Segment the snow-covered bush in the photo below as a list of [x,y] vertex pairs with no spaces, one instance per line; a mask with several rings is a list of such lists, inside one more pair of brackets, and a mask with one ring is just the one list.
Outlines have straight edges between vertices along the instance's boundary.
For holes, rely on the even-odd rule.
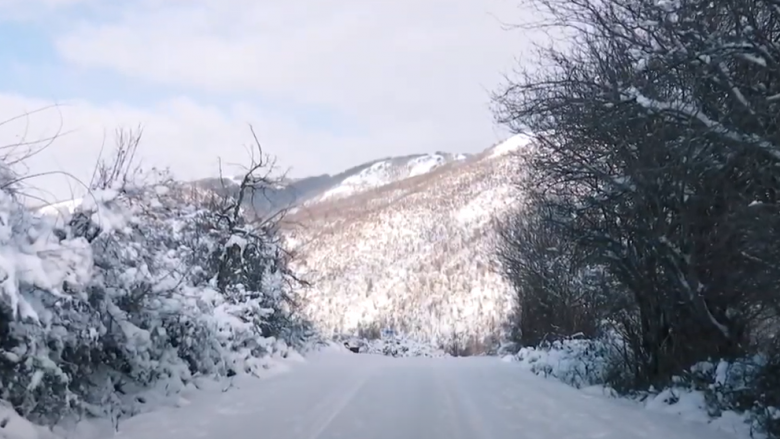
[[[295,278],[287,267],[287,257],[278,243],[277,216],[269,220],[250,222],[244,212],[242,196],[265,182],[254,175],[261,165],[251,167],[236,195],[217,195],[171,181],[160,174],[135,175],[131,180],[123,162],[100,174],[108,176],[74,212],[54,218],[33,215],[16,197],[10,185],[0,191],[0,395],[24,417],[40,423],[55,423],[67,415],[110,416],[114,422],[143,410],[147,400],[140,392],[155,388],[169,394],[180,391],[197,375],[228,376],[244,373],[257,374],[272,366],[271,356],[286,356],[292,349],[299,348],[312,331],[307,323],[296,316],[297,302],[290,287]],[[118,154],[118,161],[133,154]]]
[[548,377],[552,377],[578,388],[605,383],[605,375],[609,368],[608,362],[613,348],[611,344],[603,340],[595,340],[572,338],[564,340],[557,340],[551,343],[537,347],[524,347],[515,355],[515,359],[534,373]]
[[[709,361],[697,363],[683,374],[673,378],[672,384],[665,388],[631,392],[628,396],[641,402],[650,409],[679,414],[691,419],[714,423],[721,427],[731,431],[735,428],[746,431],[771,431],[772,423],[780,420],[780,406],[765,399],[770,395],[757,395],[756,389],[761,388],[761,382],[769,373],[770,359],[763,355],[736,361]],[[618,396],[617,392],[609,387],[610,377],[620,367],[621,346],[618,338],[613,336],[593,340],[577,338],[560,340],[537,347],[523,347],[517,354],[505,356],[505,361],[513,361],[537,375],[556,379],[578,388],[601,386],[604,394]]]

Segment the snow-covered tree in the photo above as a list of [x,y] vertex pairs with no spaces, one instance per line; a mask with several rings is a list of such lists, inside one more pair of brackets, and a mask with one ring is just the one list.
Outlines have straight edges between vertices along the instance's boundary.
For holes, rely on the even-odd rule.
[[[578,251],[587,253],[591,265],[602,266],[617,283],[615,301],[622,304],[607,319],[628,347],[622,359],[628,381],[611,384],[631,388],[661,385],[696,362],[711,358],[735,358],[767,349],[780,321],[778,310],[780,215],[777,196],[780,182],[780,10],[774,0],[678,0],[538,0],[551,25],[573,37],[569,46],[541,49],[540,69],[525,72],[496,96],[498,118],[517,132],[533,132],[536,154],[530,165],[534,192],[557,210],[555,225],[576,241]],[[769,392],[777,397],[780,386]]]
[[258,373],[271,366],[270,355],[286,355],[290,348],[299,347],[312,332],[308,323],[297,316],[298,304],[291,287],[296,279],[287,267],[288,259],[279,244],[277,226],[281,213],[262,220],[249,220],[241,197],[270,181],[270,177],[258,178],[258,173],[267,171],[267,160],[253,161],[237,194],[213,193],[174,181],[162,172],[142,172],[132,164],[139,133],[122,131],[115,156],[98,168],[92,191],[73,213],[54,218],[33,215],[15,198],[11,187],[0,191],[2,223],[3,293],[0,306],[0,399],[8,400],[21,415],[36,421],[51,423],[66,415],[110,416],[115,421],[144,409],[145,398],[137,397],[140,391],[155,388],[175,394],[197,375],[226,376],[242,373]]

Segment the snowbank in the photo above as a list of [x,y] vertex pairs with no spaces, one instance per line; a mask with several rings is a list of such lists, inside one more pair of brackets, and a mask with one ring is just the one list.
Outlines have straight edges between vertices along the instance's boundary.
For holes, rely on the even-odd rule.
[[57,439],[57,436],[44,428],[33,424],[27,420],[18,415],[11,405],[4,401],[0,401],[0,438],[5,439]]
[[[679,415],[687,420],[710,424],[715,428],[733,433],[742,438],[766,437],[757,433],[752,414],[725,409],[714,409],[720,402],[726,404],[726,395],[744,388],[751,372],[750,367],[741,364],[722,361],[700,363],[693,367],[688,377],[675,379],[675,385],[666,389],[639,393],[624,400],[640,404],[649,410]],[[542,348],[524,347],[516,354],[503,356],[504,361],[513,362],[535,374],[550,378],[554,378],[592,394],[608,397],[619,397],[615,391],[604,385],[612,343],[597,340],[571,339],[555,342]]]
[[[221,413],[221,405],[214,402],[221,400],[246,397],[237,394],[245,394],[252,389],[258,389],[258,377],[262,380],[270,379],[295,367],[305,360],[299,355],[290,355],[286,358],[277,357],[270,360],[274,365],[259,375],[240,374],[230,377],[196,377],[174,394],[169,394],[160,388],[149,389],[135,396],[136,400],[142,400],[144,405],[119,425],[119,435],[129,434],[130,437],[147,438],[158,437],[160,427],[170,425],[172,419],[182,420],[191,417],[193,409],[204,416],[197,420],[202,421],[215,413]],[[115,426],[108,418],[93,418],[74,422],[67,422],[54,426],[52,431],[27,423],[38,432],[40,436],[18,437],[12,436],[8,439],[105,439],[116,435]],[[42,432],[48,435],[41,436]],[[5,439],[0,433],[0,438]]]

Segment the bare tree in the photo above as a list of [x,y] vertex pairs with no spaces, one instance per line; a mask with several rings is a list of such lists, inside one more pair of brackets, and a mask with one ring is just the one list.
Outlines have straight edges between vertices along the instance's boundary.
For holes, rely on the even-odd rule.
[[91,189],[107,189],[114,185],[124,187],[140,175],[141,171],[141,167],[136,156],[143,134],[143,128],[139,126],[134,129],[129,129],[123,128],[115,130],[114,144],[114,148],[111,156],[104,158],[99,156],[98,161],[95,167],[90,185]]
[[[623,387],[639,388],[664,383],[696,362],[712,358],[738,358],[758,348],[756,333],[766,328],[766,318],[777,324],[780,278],[780,209],[777,198],[780,181],[780,11],[775,0],[682,0],[674,2],[643,0],[541,0],[534,2],[552,19],[544,24],[574,35],[569,48],[541,48],[543,70],[522,73],[495,96],[497,118],[516,132],[531,132],[537,151],[530,165],[533,182],[529,189],[557,212],[545,221],[576,243],[566,254],[586,254],[590,266],[602,266],[617,283],[613,302],[622,304],[608,316],[627,344]],[[533,251],[513,248],[511,255]]]
[[516,312],[514,326],[514,339],[524,345],[531,345],[563,339],[578,334],[592,337],[598,334],[600,320],[606,313],[605,290],[608,286],[607,277],[601,267],[589,263],[588,257],[564,228],[557,227],[553,211],[541,201],[512,212],[497,223],[498,238],[497,254],[505,276],[514,288]]

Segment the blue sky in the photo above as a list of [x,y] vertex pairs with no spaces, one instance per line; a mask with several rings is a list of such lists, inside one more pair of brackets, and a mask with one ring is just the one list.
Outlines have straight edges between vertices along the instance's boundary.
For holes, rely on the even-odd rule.
[[[0,141],[8,143],[33,126],[40,137],[60,121],[71,133],[28,163],[34,171],[61,171],[86,176],[108,133],[117,127],[142,123],[146,128],[142,152],[145,162],[170,168],[183,179],[213,175],[215,160],[241,161],[246,154],[247,122],[256,126],[266,147],[293,176],[334,172],[380,156],[438,151],[471,152],[483,149],[507,135],[493,124],[487,91],[498,87],[502,74],[512,68],[521,45],[494,18],[516,14],[514,3],[507,0],[447,0],[380,2],[337,0],[326,5],[317,0],[303,0],[293,3],[264,0],[141,0],[110,2],[103,0],[7,0],[0,4],[0,65],[0,116],[5,119],[55,101],[67,105],[24,122],[28,125],[0,125]],[[40,183],[59,198],[65,185],[52,179]]]

